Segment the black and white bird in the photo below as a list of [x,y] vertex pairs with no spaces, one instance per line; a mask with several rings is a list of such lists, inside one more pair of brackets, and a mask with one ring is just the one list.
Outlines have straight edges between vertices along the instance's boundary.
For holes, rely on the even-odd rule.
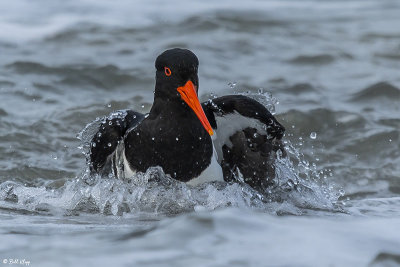
[[129,178],[137,172],[145,172],[149,167],[161,166],[164,172],[173,178],[191,185],[212,181],[231,181],[239,178],[254,188],[265,187],[272,183],[274,176],[274,162],[278,149],[285,153],[281,140],[285,129],[264,106],[255,100],[242,95],[232,95],[216,98],[200,104],[198,97],[198,60],[195,54],[185,49],[174,48],[163,52],[156,60],[156,81],[153,106],[148,114],[143,114],[130,110],[120,112],[118,116],[110,116],[100,126],[93,138],[90,153],[90,168],[93,173],[106,174],[112,172],[119,178]]

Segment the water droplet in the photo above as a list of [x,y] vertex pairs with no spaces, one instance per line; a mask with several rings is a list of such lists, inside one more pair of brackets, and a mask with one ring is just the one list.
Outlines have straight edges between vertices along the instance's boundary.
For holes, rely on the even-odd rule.
[[304,138],[300,137],[297,139],[301,140]]
[[107,107],[110,108],[111,108],[111,104],[108,104]]
[[92,142],[92,147],[96,147],[96,143],[94,142]]
[[258,137],[258,133],[254,133],[253,137],[254,135],[254,138],[256,138]]
[[155,139],[155,137],[152,137],[153,142]]
[[110,147],[113,145],[110,143],[107,144],[109,148]]
[[97,135],[99,137],[103,136],[101,135],[103,134],[99,132]]
[[139,132],[137,132],[136,135],[139,136]]
[[340,196],[344,196],[345,195],[345,191],[342,187],[340,190],[339,188],[339,192]]
[[230,82],[229,81],[228,86],[232,89],[236,86],[236,82]]
[[315,132],[311,132],[310,135],[311,140],[312,139],[316,139],[317,135],[317,133]]
[[202,140],[202,137],[199,137],[199,140]]
[[53,159],[56,160],[59,158],[56,156],[54,156]]
[[178,139],[180,138],[176,137],[176,141],[180,140]]
[[294,129],[295,127],[295,125],[290,126]]
[[112,125],[112,121],[109,121],[108,125],[109,123],[110,127]]
[[141,106],[142,110],[145,106],[143,103]]

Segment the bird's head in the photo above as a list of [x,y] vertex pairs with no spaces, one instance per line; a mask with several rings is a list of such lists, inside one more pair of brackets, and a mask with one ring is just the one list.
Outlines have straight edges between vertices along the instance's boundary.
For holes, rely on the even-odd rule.
[[198,98],[198,89],[199,85],[198,78],[198,68],[199,62],[195,54],[189,50],[186,49],[174,48],[165,51],[157,57],[155,64],[156,70],[156,79],[155,98],[162,98],[173,103],[182,103],[182,101],[191,108],[209,134],[213,136],[213,130],[202,108]]

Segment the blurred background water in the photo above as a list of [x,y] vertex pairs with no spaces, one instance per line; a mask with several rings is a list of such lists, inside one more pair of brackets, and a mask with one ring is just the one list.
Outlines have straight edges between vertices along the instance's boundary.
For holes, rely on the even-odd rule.
[[[26,259],[34,266],[287,266],[400,266],[400,15],[400,2],[396,0],[300,1],[169,1],[39,0],[0,1],[0,260],[7,265],[11,259]],[[280,187],[270,194],[278,197],[263,200],[250,189],[235,185],[205,185],[200,188],[190,188],[163,177],[162,186],[149,184],[149,178],[160,170],[150,170],[135,186],[111,179],[97,179],[90,185],[83,182],[86,164],[81,141],[75,137],[88,123],[113,111],[128,108],[147,112],[152,104],[154,84],[154,60],[159,53],[170,47],[190,48],[199,57],[200,99],[206,100],[216,95],[243,93],[262,99],[286,127],[286,139],[291,157],[290,162],[281,162],[281,179],[295,175],[308,190],[288,194]]]

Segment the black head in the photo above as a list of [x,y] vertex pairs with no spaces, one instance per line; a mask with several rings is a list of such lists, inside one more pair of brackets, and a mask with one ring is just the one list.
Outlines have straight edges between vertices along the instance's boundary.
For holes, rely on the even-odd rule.
[[[161,102],[165,105],[169,106],[173,105],[178,106],[184,106],[186,105],[191,108],[210,135],[213,134],[212,128],[202,108],[198,98],[198,87],[199,85],[197,73],[199,62],[195,54],[189,50],[185,49],[176,48],[167,50],[157,57],[155,64],[156,70],[156,82],[154,102],[153,107],[157,106],[156,104]],[[151,109],[150,114],[157,108]]]
[[165,51],[157,57],[155,62],[156,72],[156,85],[155,92],[156,96],[159,95],[164,98],[171,98],[180,97],[176,90],[177,88],[185,85],[188,81],[192,81],[196,89],[196,94],[198,90],[199,85],[197,72],[199,63],[198,59],[194,53],[186,49],[174,48]]

